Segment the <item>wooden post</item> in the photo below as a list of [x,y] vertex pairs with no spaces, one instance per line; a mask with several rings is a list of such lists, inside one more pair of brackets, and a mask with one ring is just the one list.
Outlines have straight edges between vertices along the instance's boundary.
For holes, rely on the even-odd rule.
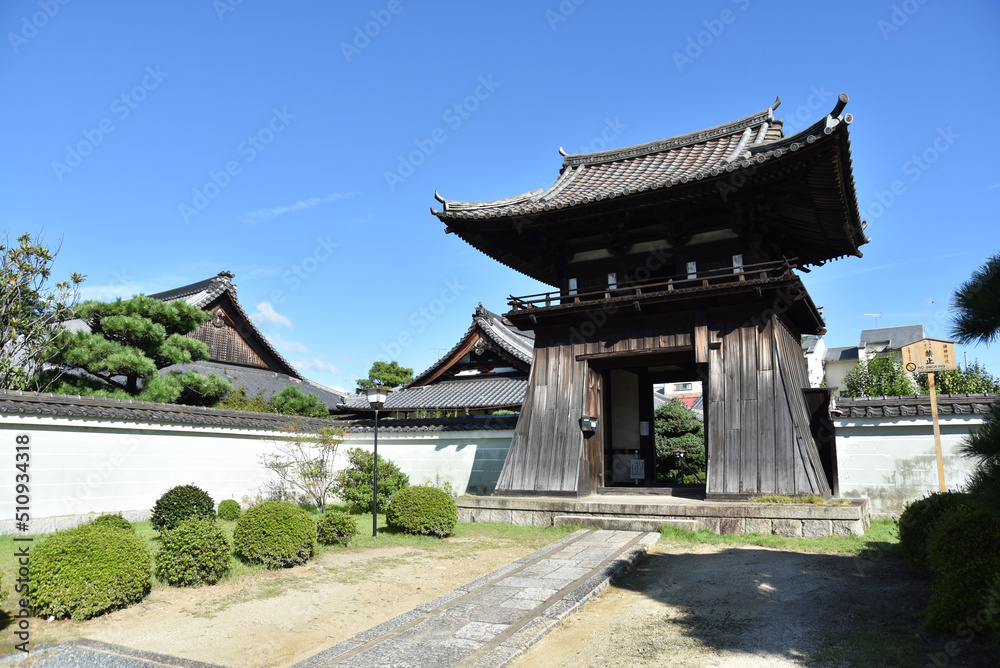
[[939,421],[934,372],[928,372],[928,379],[931,401],[933,424],[933,430],[935,442],[940,493],[946,493],[946,488],[944,476],[943,458],[941,442]]

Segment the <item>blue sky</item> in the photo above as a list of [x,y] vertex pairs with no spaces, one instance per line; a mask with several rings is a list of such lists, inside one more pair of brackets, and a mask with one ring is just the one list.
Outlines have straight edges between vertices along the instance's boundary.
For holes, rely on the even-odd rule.
[[[786,129],[799,130],[831,111],[838,92],[848,92],[855,181],[871,239],[862,258],[845,258],[804,275],[804,282],[827,319],[827,345],[856,345],[861,329],[878,326],[924,324],[932,336],[946,336],[949,295],[988,256],[999,251],[1000,137],[994,130],[1000,99],[1000,6],[995,2],[921,0],[819,3],[718,0],[700,3],[553,1],[492,3],[396,0],[311,2],[7,0],[0,4],[3,160],[0,164],[0,230],[38,232],[62,246],[54,274],[86,273],[85,297],[102,299],[161,291],[232,270],[241,302],[280,351],[311,380],[352,389],[374,360],[391,358],[419,372],[459,340],[477,303],[504,312],[507,296],[542,292],[548,288],[493,261],[450,234],[429,212],[435,189],[451,199],[491,200],[551,185],[561,165],[560,147],[571,153],[638,144],[723,123],[766,108],[780,94]],[[967,350],[1000,375],[1000,348]]]

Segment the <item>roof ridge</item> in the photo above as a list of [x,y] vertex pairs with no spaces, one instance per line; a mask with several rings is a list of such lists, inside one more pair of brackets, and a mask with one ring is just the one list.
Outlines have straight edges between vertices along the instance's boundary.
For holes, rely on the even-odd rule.
[[563,162],[563,167],[598,164],[647,155],[699,143],[719,137],[736,133],[774,119],[774,110],[780,103],[780,97],[775,104],[766,109],[733,121],[702,130],[626,147],[597,152],[565,155]]

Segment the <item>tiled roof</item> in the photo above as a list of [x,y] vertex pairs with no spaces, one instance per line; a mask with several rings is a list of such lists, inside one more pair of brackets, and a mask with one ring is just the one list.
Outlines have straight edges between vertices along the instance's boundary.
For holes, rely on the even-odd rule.
[[236,299],[236,286],[232,284],[234,274],[225,270],[214,277],[191,284],[147,296],[163,301],[172,301],[178,299],[183,299],[191,304],[202,308],[228,289]]
[[286,429],[297,424],[313,428],[335,425],[333,421],[282,415],[229,410],[129,400],[47,394],[6,390],[0,390],[0,414],[54,417],[72,417],[135,421],[155,423],[168,423],[243,428],[272,429]]
[[[379,419],[379,433],[396,433],[419,432],[508,430],[514,430],[518,419],[519,415],[510,415],[496,416],[468,416],[453,418],[399,419]],[[338,425],[344,426],[346,434],[369,433],[374,431],[374,420],[339,420]]]
[[824,354],[824,361],[828,362],[833,361],[855,361],[859,359],[859,348],[856,346],[848,346],[846,347],[840,347],[828,348]]
[[[560,174],[551,187],[493,201],[473,202],[447,199],[434,192],[443,209],[430,209],[454,234],[496,260],[552,286],[561,281],[553,253],[565,252],[570,259],[577,253],[610,249],[610,243],[629,250],[639,244],[663,244],[665,230],[685,243],[685,235],[699,233],[698,226],[717,226],[736,215],[725,205],[727,192],[735,192],[748,183],[770,199],[770,233],[781,236],[781,252],[802,266],[819,265],[836,258],[861,255],[860,247],[869,241],[860,215],[853,175],[848,125],[854,120],[851,114],[842,114],[848,96],[841,94],[832,112],[793,136],[783,136],[783,121],[774,118],[775,106],[723,125],[654,142],[607,151],[564,156]],[[623,210],[637,214],[626,222],[620,214]],[[615,236],[615,224],[621,224],[620,238]]]
[[774,112],[781,99],[769,108],[738,120],[708,129],[658,141],[603,152],[565,155],[559,179],[550,187],[495,201],[471,202],[445,199],[435,192],[435,196],[444,206],[442,211],[431,211],[442,220],[461,218],[493,218],[529,215],[551,210],[582,205],[644,191],[670,187],[740,169],[755,168],[766,161],[788,155],[851,122],[851,115],[838,116],[843,107],[839,103],[836,111],[800,133],[786,138],[782,131],[783,121],[774,119]]
[[887,349],[895,350],[925,338],[923,325],[904,326],[872,329],[863,330],[860,335],[859,346],[871,345],[877,343],[887,343]]
[[[835,411],[839,411],[843,417],[856,418],[910,417],[932,416],[930,396],[905,396],[903,397],[879,397],[860,399],[837,399]],[[989,412],[991,404],[1000,400],[1000,394],[942,394],[937,397],[939,415],[957,415],[984,414]]]
[[175,365],[162,369],[162,373],[193,371],[203,374],[215,374],[223,377],[229,381],[235,390],[241,386],[245,388],[248,395],[252,397],[263,391],[266,398],[290,385],[296,387],[305,394],[314,395],[329,408],[333,409],[349,396],[313,382],[307,381],[266,369],[247,367],[208,361],[200,361],[191,363]]
[[271,344],[243,309],[238,300],[236,287],[232,282],[234,274],[224,270],[214,277],[185,286],[147,296],[164,301],[170,301],[182,299],[188,303],[203,309],[213,302],[225,292],[229,293],[239,315],[250,331],[273,356],[296,378],[302,378],[298,372]]
[[522,362],[526,369],[530,367],[532,359],[534,343],[534,332],[521,330],[513,326],[503,317],[484,308],[480,302],[473,316],[473,321],[468,330],[455,345],[437,361],[407,384],[406,388],[422,384],[459,351],[472,335],[478,330],[481,335]]
[[[485,378],[479,379],[471,377],[459,379],[442,381],[423,386],[407,387],[389,394],[384,410],[436,410],[508,408],[523,405],[528,380],[515,378]],[[341,408],[347,411],[365,411],[370,410],[366,396],[356,396],[349,398]]]
[[520,216],[558,208],[570,207],[651,189],[665,188],[680,183],[729,170],[749,161],[755,152],[781,138],[781,122],[774,119],[776,105],[733,122],[696,132],[625,148],[593,153],[565,155],[560,176],[550,188],[499,200],[484,202],[470,202],[447,200],[436,194],[436,198],[445,205],[443,211],[434,211],[441,219],[454,218]]

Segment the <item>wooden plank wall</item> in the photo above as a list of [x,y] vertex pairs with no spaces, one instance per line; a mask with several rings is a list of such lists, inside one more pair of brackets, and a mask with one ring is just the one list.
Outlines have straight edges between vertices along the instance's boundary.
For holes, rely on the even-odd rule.
[[707,402],[708,460],[707,493],[711,495],[799,494],[814,493],[827,496],[832,492],[825,478],[817,447],[811,434],[808,408],[802,390],[808,387],[806,367],[797,338],[782,324],[776,315],[765,323],[725,322],[709,328],[718,342],[709,349],[709,377]]
[[[692,345],[692,332],[687,318],[680,319],[682,324],[674,324],[662,318],[636,318],[623,322],[607,321],[613,313],[596,310],[586,318],[571,326],[537,330],[533,360],[524,405],[496,489],[497,494],[538,493],[590,493],[602,484],[604,467],[603,456],[603,399],[600,376],[585,360],[576,360],[577,356],[672,348]],[[599,415],[599,433],[586,439],[580,430],[579,419],[584,414]]]

